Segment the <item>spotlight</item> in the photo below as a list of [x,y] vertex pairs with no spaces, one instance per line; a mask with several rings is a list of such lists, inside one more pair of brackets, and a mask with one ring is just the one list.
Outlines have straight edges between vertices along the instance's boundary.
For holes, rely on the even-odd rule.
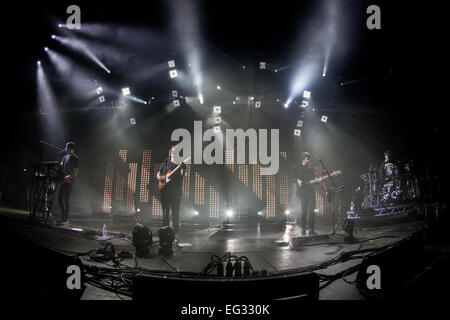
[[168,64],[169,68],[175,68],[175,61],[173,60],[169,61],[168,60]]
[[62,24],[58,24],[58,27],[61,28],[64,26]]
[[105,102],[105,97],[104,96],[100,96],[99,99],[99,100],[101,103]]
[[266,62],[260,62],[260,69],[266,69]]
[[262,216],[262,212],[260,210],[258,213],[259,216]]
[[325,77],[327,75],[324,73],[323,72],[322,77]]
[[214,113],[216,113],[220,114],[221,112],[221,106],[215,106],[213,107]]
[[285,210],[285,215],[289,215],[290,213],[290,211],[289,210]]
[[101,94],[102,90],[103,91],[102,87],[98,87],[96,91],[98,95]]
[[137,208],[137,212],[140,212],[140,208]]
[[247,67],[243,66],[242,65],[242,69],[245,69]]
[[200,104],[203,104],[204,103],[204,99],[202,94],[199,94],[198,96]]
[[44,49],[47,53],[49,49],[48,48],[48,47],[44,47]]
[[301,130],[297,129],[295,129],[294,132],[294,136],[300,136],[301,134]]
[[236,101],[233,100],[233,104],[236,104]]
[[303,108],[307,108],[309,105],[309,101],[303,100],[301,106]]
[[214,129],[214,133],[220,133],[221,131],[221,130],[220,126],[214,126],[213,131]]
[[177,75],[177,71],[175,68],[174,70],[170,70],[169,72],[170,78],[176,78],[178,74]]
[[41,66],[39,65],[41,65],[41,61],[39,59],[37,62],[37,65]]
[[199,214],[199,212],[198,211],[194,211],[193,215],[194,213],[194,216],[198,216]]
[[219,84],[217,87],[217,90],[221,90],[221,88]]
[[55,35],[51,35],[51,38],[54,39],[57,37]]
[[321,119],[322,122],[326,123],[328,118],[327,116],[323,115]]
[[220,124],[221,122],[221,117],[219,116],[217,117],[215,117],[214,120],[215,124]]
[[288,103],[285,103],[284,106],[286,108],[288,108],[289,104],[288,106]]
[[130,121],[131,125],[136,125],[136,121],[135,118],[130,118]]
[[131,92],[130,91],[129,87],[125,87],[127,88],[123,88],[122,91],[123,96],[127,96],[130,95]]
[[178,93],[177,90],[172,90],[172,96],[174,97],[178,97]]
[[256,101],[255,104],[255,108],[260,108],[261,106],[261,102],[260,101]]
[[275,69],[274,72],[277,73],[277,71],[279,70]]
[[233,211],[231,210],[227,210],[226,212],[226,216],[229,218],[233,216]]
[[178,100],[174,100],[173,103],[174,107],[179,107],[180,105],[180,101]]
[[303,125],[303,121],[301,120],[300,119],[297,123],[297,127],[302,127]]
[[303,98],[308,99],[310,99],[311,95],[311,92],[306,90],[303,92]]

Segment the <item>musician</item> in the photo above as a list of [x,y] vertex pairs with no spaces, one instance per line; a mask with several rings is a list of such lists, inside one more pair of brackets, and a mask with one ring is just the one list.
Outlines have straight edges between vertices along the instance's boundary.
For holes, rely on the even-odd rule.
[[[186,164],[182,163],[179,170],[170,176],[170,182],[167,183],[161,191],[161,201],[163,209],[163,226],[170,226],[170,210],[172,211],[173,227],[174,233],[178,233],[179,229],[179,217],[181,194],[182,181],[182,177],[185,172],[185,165]],[[157,174],[157,179],[161,181],[165,182],[165,176],[169,170],[174,170],[178,165],[174,163],[174,159],[173,154],[174,147],[169,148],[168,157],[163,163],[162,161],[161,167]]]
[[308,183],[315,178],[315,174],[314,169],[310,166],[311,162],[311,155],[307,152],[303,152],[300,159],[302,163],[296,167],[295,173],[297,180],[297,195],[300,200],[300,214],[299,219],[301,230],[301,235],[318,235],[314,230],[314,223],[315,215],[314,211],[315,207],[315,189],[314,185]]
[[63,172],[64,179],[60,186],[58,200],[61,212],[61,224],[68,224],[69,213],[70,203],[70,197],[74,182],[78,172],[79,159],[77,155],[75,155],[75,144],[72,142],[67,142],[65,150],[67,154],[63,158],[60,164]]
[[389,151],[385,151],[384,154],[384,161],[381,163],[379,171],[380,176],[382,180],[388,180],[393,179],[398,170],[393,160],[392,159],[392,153]]

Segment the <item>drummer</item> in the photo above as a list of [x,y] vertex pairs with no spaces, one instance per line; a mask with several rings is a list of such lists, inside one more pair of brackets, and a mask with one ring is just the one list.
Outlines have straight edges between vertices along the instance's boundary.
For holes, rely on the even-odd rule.
[[380,176],[382,180],[389,180],[393,179],[397,174],[398,176],[398,169],[393,160],[392,159],[392,153],[389,151],[385,151],[384,154],[384,161],[381,163],[379,171]]

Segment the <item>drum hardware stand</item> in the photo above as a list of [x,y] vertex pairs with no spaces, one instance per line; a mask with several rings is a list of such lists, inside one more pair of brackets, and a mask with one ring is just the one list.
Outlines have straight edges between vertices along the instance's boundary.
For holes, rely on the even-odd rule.
[[[326,192],[327,196],[330,196],[332,204],[332,228],[331,235],[335,235],[336,232],[335,227],[336,229],[335,216],[335,195],[336,193],[340,193],[344,189],[343,185],[339,186],[338,187],[333,178],[330,174],[328,170],[325,166],[321,158],[316,154],[314,157],[318,160],[320,164],[326,173],[326,174],[331,181],[332,183],[332,187],[327,189],[326,188]],[[339,216],[341,216],[342,196],[340,196],[339,212]]]

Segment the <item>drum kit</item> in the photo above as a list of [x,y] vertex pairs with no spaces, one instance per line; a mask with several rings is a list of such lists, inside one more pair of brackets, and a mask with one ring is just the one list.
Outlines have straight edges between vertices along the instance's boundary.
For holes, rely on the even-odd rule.
[[360,185],[355,191],[352,202],[354,208],[360,208],[364,209],[381,207],[399,204],[419,199],[420,197],[420,191],[418,185],[418,180],[412,169],[414,163],[410,161],[401,166],[393,163],[392,174],[389,176],[381,177],[379,171],[372,165],[370,165],[368,171],[360,176]]

